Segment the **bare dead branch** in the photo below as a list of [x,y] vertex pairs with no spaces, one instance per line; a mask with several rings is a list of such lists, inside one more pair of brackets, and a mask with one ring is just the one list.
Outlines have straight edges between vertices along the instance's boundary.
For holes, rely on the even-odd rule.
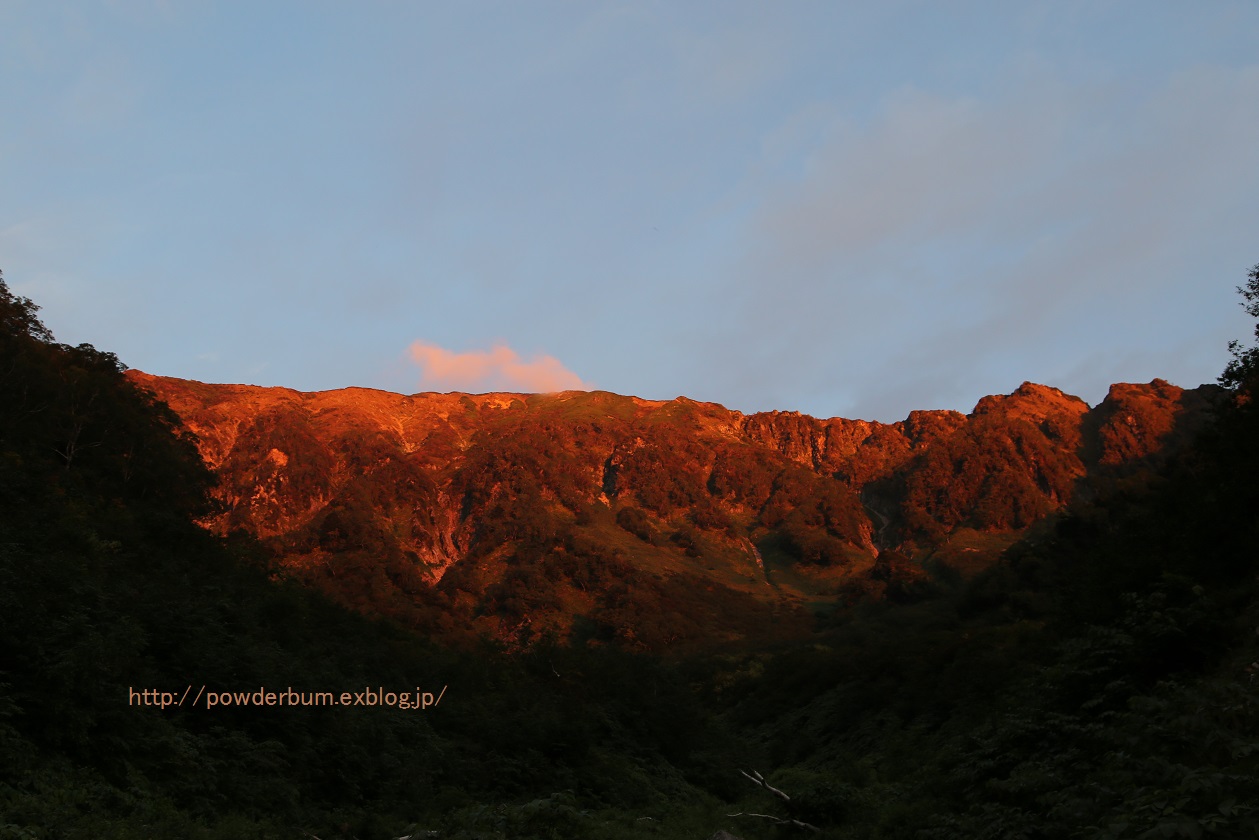
[[752,775],[740,770],[741,775],[763,788],[776,795],[785,801],[790,801],[790,797],[784,792],[769,785],[758,771],[754,770]]
[[748,812],[738,812],[740,813],[727,814],[728,817],[753,817],[765,819],[772,821],[775,825],[789,825],[819,833],[821,829],[805,822],[788,818],[782,818],[772,815],[763,814]]

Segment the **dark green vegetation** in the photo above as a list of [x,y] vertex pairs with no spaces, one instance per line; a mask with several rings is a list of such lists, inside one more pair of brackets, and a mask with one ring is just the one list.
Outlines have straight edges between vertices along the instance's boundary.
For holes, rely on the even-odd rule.
[[[785,576],[831,562],[825,529],[847,535],[860,514],[848,494],[788,469],[760,489],[733,478],[764,455],[734,446],[704,484],[660,468],[664,458],[626,455],[616,479],[646,490],[615,510],[590,506],[579,482],[517,468],[546,434],[508,438],[471,468],[464,503],[489,510],[478,489],[516,480],[515,497],[568,504],[569,518],[513,505],[477,520],[469,551],[502,569],[483,582],[469,568],[449,591],[478,597],[476,609],[526,617],[548,593],[592,592],[598,619],[564,637],[541,631],[517,653],[468,636],[456,652],[414,630],[440,621],[449,601],[425,602],[425,583],[408,580],[403,539],[389,543],[352,511],[353,497],[297,538],[341,558],[319,575],[357,579],[333,594],[359,593],[378,619],[357,616],[276,571],[271,549],[249,537],[215,538],[192,522],[220,516],[206,496],[212,480],[172,414],[130,383],[112,354],[54,344],[27,301],[0,290],[0,837],[394,837],[427,830],[449,838],[707,837],[720,827],[744,837],[815,836],[809,830],[743,812],[808,823],[837,838],[1245,837],[1259,835],[1259,550],[1259,371],[1254,350],[1237,349],[1210,423],[1166,460],[1100,473],[1068,508],[1035,526],[992,567],[964,579],[953,564],[914,560],[913,541],[943,520],[966,546],[986,544],[985,518],[1038,517],[1041,498],[1066,491],[1066,476],[1015,474],[988,446],[971,452],[959,436],[908,489],[870,483],[870,494],[912,499],[934,515],[916,524],[899,514],[903,551],[886,550],[862,580],[802,638],[770,640],[665,660],[642,654],[625,632],[675,633],[671,615],[652,631],[650,608],[685,595],[625,561],[636,545],[705,563],[745,536],[720,503],[683,525],[668,510],[753,493],[767,569]],[[449,688],[438,708],[162,708],[129,706],[129,689],[196,690],[364,691]],[[948,476],[966,476],[992,509],[965,508],[938,489]],[[1008,456],[1044,458],[1032,429],[1010,427]],[[420,605],[399,616],[375,608],[410,588]],[[785,803],[742,778],[755,768],[793,798]],[[1259,319],[1259,266],[1242,293]],[[398,500],[360,498],[373,512]],[[703,597],[676,610],[715,608]],[[430,480],[418,469],[394,483]]]

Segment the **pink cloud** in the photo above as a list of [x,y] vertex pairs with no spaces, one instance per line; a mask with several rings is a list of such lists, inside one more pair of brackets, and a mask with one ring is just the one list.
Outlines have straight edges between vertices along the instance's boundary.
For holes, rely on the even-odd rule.
[[472,392],[511,391],[536,393],[569,390],[590,390],[592,386],[567,369],[558,359],[548,355],[535,356],[528,361],[523,361],[516,352],[504,344],[497,344],[488,351],[455,352],[417,340],[409,347],[409,356],[421,369],[420,387]]

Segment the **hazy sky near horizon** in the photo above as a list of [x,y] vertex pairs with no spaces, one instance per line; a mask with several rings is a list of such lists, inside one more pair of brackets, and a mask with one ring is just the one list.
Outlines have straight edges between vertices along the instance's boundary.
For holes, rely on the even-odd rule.
[[475,2],[210,2],[170,0],[0,1],[0,269],[13,292],[33,298],[59,341],[91,343],[152,374],[318,390],[357,385],[398,391],[596,388],[661,400],[684,395],[748,412],[774,409],[892,421],[919,407],[970,410],[978,399],[1035,380],[1098,402],[1111,382],[1163,378],[1187,387],[1214,380],[1228,360],[1227,341],[1252,333],[1235,290],[1259,258],[1259,4],[1252,2]]

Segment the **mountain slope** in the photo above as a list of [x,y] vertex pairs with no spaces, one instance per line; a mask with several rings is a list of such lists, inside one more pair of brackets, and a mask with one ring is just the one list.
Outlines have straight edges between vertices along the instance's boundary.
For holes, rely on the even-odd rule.
[[808,626],[808,605],[896,592],[911,597],[928,558],[967,571],[983,567],[1027,528],[1099,484],[1138,469],[1180,443],[1203,418],[1214,388],[1185,391],[1160,380],[1144,385],[1117,385],[1096,409],[1053,388],[1026,383],[1010,395],[985,397],[971,414],[922,410],[891,424],[777,412],[748,415],[684,398],[661,402],[598,392],[401,395],[359,388],[315,393],[237,385],[210,385],[129,371],[132,381],[165,400],[199,439],[202,456],[218,477],[221,509],[204,521],[216,533],[242,529],[266,540],[281,567],[362,610],[384,613],[436,631],[486,633],[517,641],[548,632],[652,648],[801,630]]

